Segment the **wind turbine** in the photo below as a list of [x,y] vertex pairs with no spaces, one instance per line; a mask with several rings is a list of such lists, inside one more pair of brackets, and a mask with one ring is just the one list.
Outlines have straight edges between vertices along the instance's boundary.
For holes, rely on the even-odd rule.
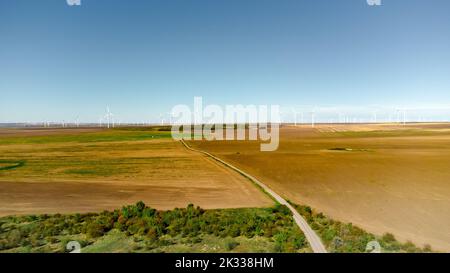
[[110,128],[111,121],[112,119],[112,127],[114,127],[114,121],[113,116],[114,116],[110,111],[109,106],[107,106],[106,111],[106,115],[104,117],[106,118],[107,122],[107,128]]
[[98,123],[100,127],[103,127],[103,116],[100,116],[99,119]]
[[[406,125],[406,120],[407,118],[406,119],[407,112],[406,114],[407,109],[405,108],[398,108],[397,111],[397,122],[399,123],[403,123],[401,124]],[[401,115],[403,115],[402,120],[401,122]]]
[[294,114],[294,125],[297,126],[298,122],[298,115],[300,112],[301,116],[300,124],[302,124],[304,123],[304,115],[303,111],[299,112],[293,107],[291,109]]
[[406,125],[406,110],[407,112],[406,108],[403,108],[403,125]]
[[315,109],[314,109],[310,112],[311,116],[311,127],[315,127]]
[[163,114],[160,113],[159,117],[160,117],[162,127],[164,125],[164,121]]
[[338,116],[339,123],[344,123],[346,122],[345,118],[346,118],[344,114],[341,112],[340,113],[339,111]]
[[279,111],[280,117],[280,124],[283,124],[283,116],[284,112],[281,110]]
[[167,112],[167,113],[169,117],[169,125],[172,125],[173,112]]
[[75,121],[76,125],[76,127],[79,127],[79,116],[77,116]]
[[298,114],[296,110],[292,107],[292,111],[294,114],[294,125],[297,126],[297,114]]
[[400,109],[396,109],[396,113],[397,115],[396,119],[397,123],[400,123],[400,112],[401,110]]

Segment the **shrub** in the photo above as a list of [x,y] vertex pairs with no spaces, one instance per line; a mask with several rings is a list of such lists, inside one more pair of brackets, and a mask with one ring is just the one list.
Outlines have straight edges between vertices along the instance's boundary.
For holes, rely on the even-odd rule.
[[382,240],[387,243],[391,243],[396,241],[396,240],[393,234],[389,233],[385,233],[382,237]]
[[7,240],[5,239],[1,239],[0,242],[0,250],[4,250],[9,248],[9,245]]
[[229,232],[228,235],[232,237],[237,237],[241,235],[241,231],[239,226],[237,225],[233,225],[229,228]]
[[[65,251],[63,247],[56,248],[50,245],[58,242],[60,246],[64,246],[64,242],[59,242],[57,238],[74,238],[66,235],[87,235],[90,243],[96,242],[95,238],[102,236],[110,230],[115,228],[134,238],[145,238],[149,245],[146,249],[153,249],[159,246],[170,244],[182,238],[188,238],[193,242],[201,242],[203,234],[213,234],[221,238],[244,236],[251,237],[256,236],[273,237],[280,251],[292,251],[306,245],[304,237],[294,224],[290,210],[285,206],[279,205],[275,207],[266,209],[242,209],[204,210],[191,204],[185,208],[168,211],[159,211],[145,206],[144,202],[139,201],[135,205],[125,206],[112,212],[104,211],[100,213],[93,213],[66,215],[45,215],[21,217],[8,217],[0,218],[0,249],[8,249],[19,246],[29,246],[31,251]],[[225,248],[232,250],[238,245],[237,241],[228,238],[225,242]]]
[[156,213],[156,210],[151,208],[144,208],[143,211],[142,215],[145,217],[150,218],[154,217]]
[[406,252],[413,253],[418,252],[421,250],[415,246],[411,241],[407,241],[403,246],[403,248]]
[[8,245],[11,247],[16,247],[21,245],[23,237],[21,233],[18,229],[15,229],[10,231],[8,237],[7,235]]
[[236,248],[239,244],[238,242],[232,239],[228,239],[226,240],[225,241],[225,249],[229,251],[230,251]]
[[291,211],[284,205],[278,204],[276,204],[275,208],[274,206],[273,212],[282,214],[283,215],[291,215]]
[[296,249],[300,249],[306,247],[307,245],[305,236],[302,234],[300,234],[296,236],[293,241],[293,244]]
[[104,229],[100,224],[95,222],[92,222],[88,224],[86,230],[87,235],[93,238],[99,237],[103,235],[104,235]]
[[154,228],[150,228],[147,232],[147,238],[151,240],[152,241],[157,240],[158,236],[158,233],[156,229]]

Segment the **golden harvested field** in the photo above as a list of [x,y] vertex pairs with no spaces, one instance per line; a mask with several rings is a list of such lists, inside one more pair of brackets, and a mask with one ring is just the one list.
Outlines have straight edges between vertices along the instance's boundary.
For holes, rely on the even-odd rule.
[[190,202],[205,208],[222,208],[270,206],[274,203],[248,180],[202,155],[187,150],[181,143],[173,141],[169,132],[165,132],[142,128],[113,129],[79,129],[0,129],[0,216],[15,214],[92,212],[115,208],[142,200],[148,205],[158,209],[170,209],[176,207],[186,207]]
[[338,220],[353,223],[375,234],[392,233],[402,241],[410,240],[418,245],[429,244],[436,250],[450,251],[450,124],[407,124],[406,126],[387,124],[329,125],[318,125],[314,128],[305,125],[299,126],[284,126],[281,130],[280,148],[274,152],[259,152],[259,143],[248,141],[189,141],[190,145],[210,152],[239,167],[258,178],[284,197],[298,203],[308,205]]

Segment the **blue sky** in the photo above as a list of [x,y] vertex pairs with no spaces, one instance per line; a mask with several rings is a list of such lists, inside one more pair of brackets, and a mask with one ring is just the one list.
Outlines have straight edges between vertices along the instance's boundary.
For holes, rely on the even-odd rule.
[[[225,104],[278,104],[285,108],[364,109],[374,107],[444,108],[450,106],[450,0],[382,0],[382,7],[369,7],[364,0],[213,0],[82,0],[82,6],[69,7],[64,0],[27,1],[23,0],[0,0],[0,122],[73,120],[77,115],[83,122],[96,122],[109,105],[113,113],[123,121],[157,120],[160,113],[168,112],[175,104],[192,104],[194,96],[203,96],[204,103]],[[439,112],[442,119],[448,112]]]

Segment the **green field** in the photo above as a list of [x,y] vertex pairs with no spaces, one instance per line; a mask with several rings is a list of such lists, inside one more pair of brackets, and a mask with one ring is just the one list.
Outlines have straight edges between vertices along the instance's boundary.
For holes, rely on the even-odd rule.
[[79,178],[100,178],[139,173],[139,169],[158,164],[169,164],[177,159],[158,156],[117,156],[124,152],[154,150],[163,145],[144,141],[166,138],[170,138],[170,132],[163,132],[155,130],[149,131],[127,130],[121,129],[101,132],[63,135],[37,136],[17,136],[0,138],[0,178],[18,180],[22,178],[34,179]]
[[135,128],[121,128],[98,131],[99,132],[87,132],[80,134],[70,134],[72,133],[53,135],[42,135],[20,136],[5,136],[0,139],[0,145],[11,144],[35,144],[58,143],[71,143],[69,142],[80,143],[105,142],[132,141],[147,140],[162,138],[171,138],[171,132],[161,128],[147,127],[139,127]]

